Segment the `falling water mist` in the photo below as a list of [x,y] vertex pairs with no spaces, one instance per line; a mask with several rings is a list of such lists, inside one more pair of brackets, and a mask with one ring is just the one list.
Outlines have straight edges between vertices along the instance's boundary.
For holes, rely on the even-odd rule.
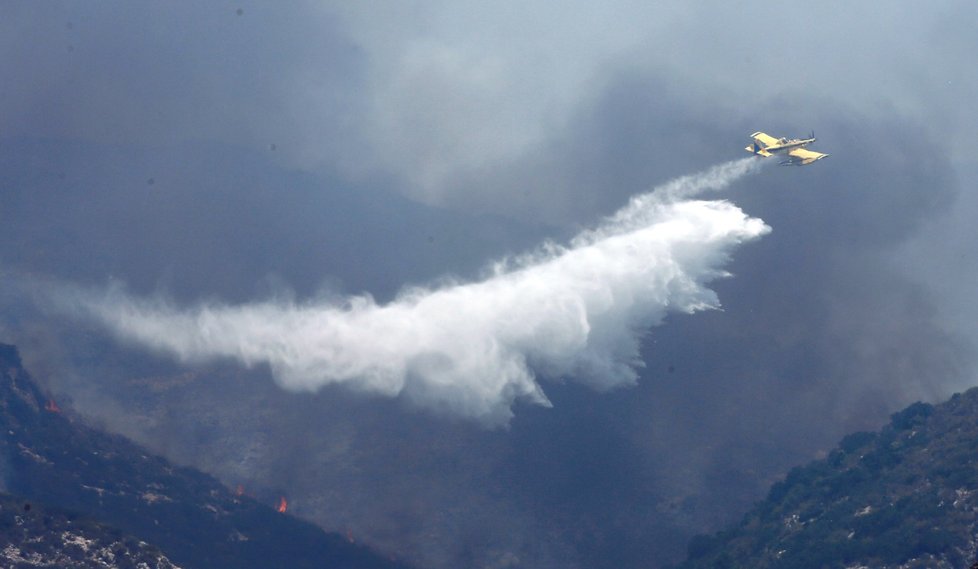
[[484,279],[474,282],[444,281],[437,287],[406,287],[390,303],[378,304],[369,294],[301,301],[274,299],[236,305],[209,302],[187,308],[160,298],[135,298],[119,288],[99,292],[61,289],[58,303],[99,321],[121,337],[190,362],[230,357],[247,366],[268,363],[278,383],[290,390],[314,390],[337,382],[358,390],[404,398],[420,406],[501,425],[509,421],[513,401],[550,405],[538,378],[564,378],[603,390],[634,383],[639,360],[639,338],[646,329],[660,323],[669,312],[690,313],[719,306],[719,299],[706,284],[728,274],[722,269],[735,246],[765,234],[771,229],[728,201],[697,199],[703,192],[719,190],[759,168],[752,157],[720,164],[702,172],[678,178],[632,198],[624,208],[563,245],[549,241],[530,253],[492,263]]

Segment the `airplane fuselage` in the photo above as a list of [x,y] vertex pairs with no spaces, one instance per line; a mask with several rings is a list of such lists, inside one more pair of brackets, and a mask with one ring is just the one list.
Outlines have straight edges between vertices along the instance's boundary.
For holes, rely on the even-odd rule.
[[781,165],[805,165],[813,163],[827,156],[826,154],[813,151],[803,148],[816,141],[814,133],[808,138],[800,139],[776,138],[759,131],[751,135],[753,143],[744,149],[760,157],[769,157],[775,155],[783,155],[786,159],[780,162]]
[[780,139],[778,144],[772,146],[764,147],[764,150],[773,154],[786,153],[793,149],[803,147],[816,141],[816,138],[802,139],[794,139],[790,140],[782,138]]

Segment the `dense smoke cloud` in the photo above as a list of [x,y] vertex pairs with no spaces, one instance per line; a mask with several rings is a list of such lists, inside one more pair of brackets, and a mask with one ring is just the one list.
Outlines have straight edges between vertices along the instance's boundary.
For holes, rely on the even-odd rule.
[[491,275],[479,283],[453,283],[436,288],[408,288],[389,304],[379,304],[366,294],[337,301],[270,301],[239,305],[204,305],[185,311],[161,301],[134,299],[116,290],[101,298],[81,301],[90,312],[123,337],[192,361],[224,357],[236,358],[246,365],[267,362],[280,383],[290,389],[315,390],[329,383],[346,383],[362,390],[393,396],[403,393],[420,404],[495,423],[508,421],[514,400],[550,404],[536,380],[537,372],[552,378],[571,377],[602,390],[635,382],[641,330],[661,322],[668,310],[689,313],[719,306],[717,296],[704,285],[725,274],[720,268],[734,246],[765,234],[770,229],[729,202],[682,199],[702,191],[721,188],[757,168],[755,158],[745,158],[670,182],[636,198],[597,228],[580,233],[566,247],[548,243],[533,253],[494,264]]

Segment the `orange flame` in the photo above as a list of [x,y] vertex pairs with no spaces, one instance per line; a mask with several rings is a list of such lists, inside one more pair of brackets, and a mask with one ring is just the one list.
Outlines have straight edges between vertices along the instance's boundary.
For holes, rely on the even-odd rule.
[[61,410],[53,399],[49,399],[44,407],[46,411],[53,413],[61,413]]
[[280,513],[285,513],[287,510],[288,505],[285,497],[283,496],[284,497],[280,497],[277,507],[277,511]]

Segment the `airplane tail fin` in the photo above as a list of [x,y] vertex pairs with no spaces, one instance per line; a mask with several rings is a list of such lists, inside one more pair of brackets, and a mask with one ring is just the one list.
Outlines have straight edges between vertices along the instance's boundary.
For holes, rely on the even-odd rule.
[[755,141],[752,145],[745,147],[745,150],[757,156],[768,157],[772,155],[766,149],[762,147]]

